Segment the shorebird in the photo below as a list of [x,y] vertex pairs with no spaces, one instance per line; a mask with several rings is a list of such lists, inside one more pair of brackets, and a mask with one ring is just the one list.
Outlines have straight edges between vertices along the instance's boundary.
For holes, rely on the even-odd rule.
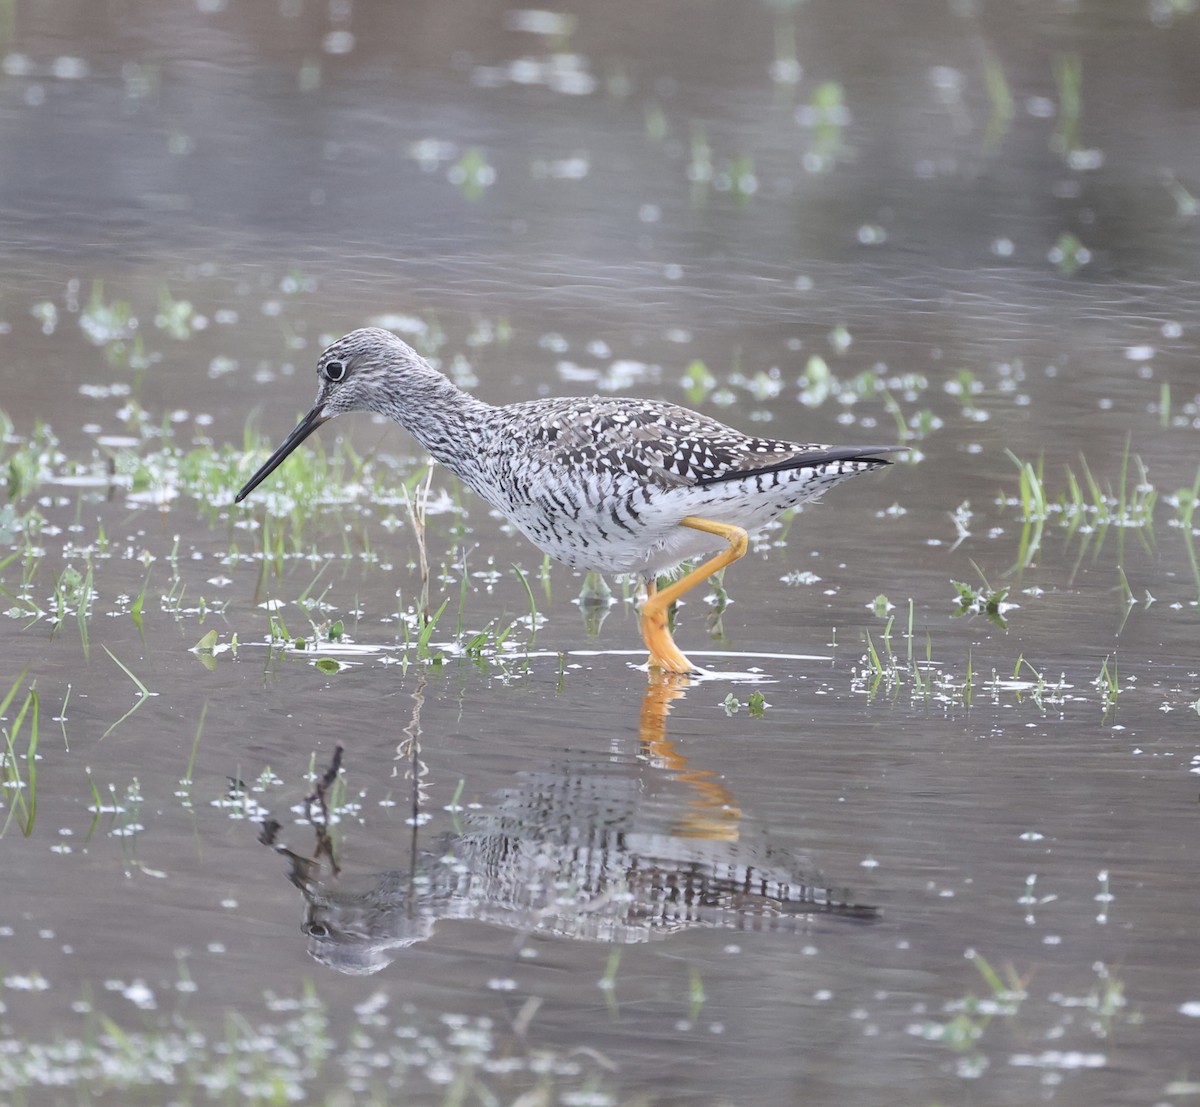
[[[672,673],[699,672],[675,644],[667,621],[671,603],[746,553],[749,536],[795,506],[811,501],[851,476],[891,464],[883,455],[902,447],[802,444],[748,435],[702,414],[667,402],[630,398],[547,398],[494,407],[462,391],[396,335],[378,327],[351,331],[325,349],[318,361],[317,402],[235,497],[240,502],[315,430],[339,413],[373,411],[402,425],[431,455],[513,523],[539,550],[575,569],[639,575],[645,582],[647,596],[641,606],[641,627],[651,666]],[[657,580],[685,561],[718,551],[701,565],[661,590]]]

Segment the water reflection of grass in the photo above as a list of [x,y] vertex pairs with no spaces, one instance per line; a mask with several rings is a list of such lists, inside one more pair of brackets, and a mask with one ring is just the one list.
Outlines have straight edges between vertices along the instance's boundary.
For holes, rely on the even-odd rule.
[[983,63],[986,89],[989,103],[989,114],[983,141],[983,152],[987,157],[997,153],[1003,140],[1009,129],[1015,116],[1015,102],[1008,80],[1001,63],[990,51],[985,51]]
[[1198,471],[1196,479],[1191,487],[1179,490],[1166,501],[1176,508],[1177,516],[1169,522],[1170,526],[1180,529],[1184,540],[1198,600],[1200,600],[1200,562],[1197,558],[1195,543],[1196,528],[1194,521],[1196,509],[1200,501],[1200,471]]
[[1054,73],[1058,94],[1058,107],[1056,127],[1051,142],[1052,148],[1066,160],[1080,147],[1080,133],[1083,109],[1083,71],[1081,55],[1072,52],[1059,55],[1054,64]]
[[65,456],[58,448],[58,440],[49,426],[39,421],[34,424],[32,433],[27,437],[17,435],[11,420],[0,410],[0,462],[3,466],[5,490],[10,503],[20,502],[49,477],[52,471],[65,460]]
[[[187,1011],[196,986],[181,957],[174,1002],[140,979],[109,981],[105,986],[144,1011],[142,1017],[116,1019],[86,997],[73,1005],[82,1015],[79,1033],[46,1040],[11,1040],[20,1048],[0,1050],[0,1093],[19,1102],[38,1102],[47,1087],[76,1089],[99,1102],[160,1103],[168,1087],[170,1101],[181,1106],[218,1101],[264,1107],[293,1102],[370,1105],[417,1101],[447,1105],[482,1104],[618,1103],[608,1061],[590,1048],[562,1051],[532,1043],[540,1001],[532,997],[521,1012],[518,1035],[484,1017],[444,1011],[440,1016],[391,1009],[382,991],[356,1006],[348,1026],[336,1018],[311,982],[295,996],[265,993],[258,1006],[229,1007],[222,1020],[201,1020]],[[176,1008],[168,1019],[155,1012],[166,1004]]]
[[1117,660],[1115,655],[1107,655],[1104,659],[1100,673],[1094,682],[1102,695],[1105,715],[1116,708],[1120,693],[1120,684]]
[[[40,713],[40,702],[35,686],[31,683],[13,721],[2,729],[5,747],[0,759],[0,788],[7,797],[8,813],[0,830],[1,837],[15,818],[25,838],[33,832],[37,810],[38,782],[37,772]],[[0,718],[4,718],[10,706],[16,701],[28,672],[28,665],[16,679],[0,702]],[[24,776],[21,769],[22,761],[25,765]]]
[[1103,483],[1094,475],[1086,459],[1081,456],[1079,475],[1069,466],[1065,466],[1065,487],[1055,494],[1048,491],[1043,462],[1023,461],[1010,451],[1006,451],[1018,470],[1018,492],[1016,497],[1001,497],[1001,506],[1020,507],[1019,518],[1023,526],[1014,570],[1019,570],[1032,566],[1042,548],[1045,525],[1053,518],[1063,530],[1068,544],[1078,539],[1077,566],[1090,551],[1094,559],[1099,556],[1110,531],[1116,531],[1118,562],[1123,558],[1125,533],[1134,532],[1148,553],[1153,552],[1155,538],[1154,515],[1159,493],[1140,458],[1130,455],[1128,440],[1121,461],[1117,484]]
[[[458,506],[457,492],[434,492],[433,469],[372,455],[361,456],[337,440],[329,450],[298,451],[260,507],[230,514],[227,563],[257,563],[259,594],[268,600],[264,639],[277,651],[305,651],[330,676],[346,667],[336,648],[350,642],[344,620],[326,607],[328,569],[338,564],[391,567],[376,551],[369,521],[390,508],[383,523],[392,531],[408,516],[419,584],[395,614],[399,663],[441,664],[456,654],[485,669],[504,665],[532,643],[541,621],[532,576],[517,564],[511,570],[528,607],[524,617],[472,625],[468,609],[471,577],[494,583],[502,576],[498,568],[471,573],[466,561],[468,527]],[[173,439],[172,427],[135,414],[133,423],[144,431],[143,443],[91,464],[61,457],[49,428],[39,428],[27,442],[9,432],[8,445],[25,498],[38,483],[68,474],[104,475],[136,502],[190,497],[215,521],[229,513],[229,499],[269,444],[247,429],[243,451],[203,444],[184,451]],[[1158,495],[1143,464],[1126,446],[1116,482],[1101,481],[1086,460],[1065,470],[1062,490],[1049,489],[1044,464],[1010,456],[1019,474],[1017,496],[1000,500],[1002,507],[1019,507],[1022,530],[1015,570],[1030,569],[1043,549],[1046,527],[1054,520],[1070,542],[1078,542],[1076,562],[1099,555],[1112,528],[1118,531],[1118,560],[1124,554],[1124,531],[1134,529],[1147,552],[1154,549],[1154,520]],[[116,556],[101,526],[92,542],[76,536],[71,544],[85,559],[60,571],[51,583],[54,595],[42,608],[34,587],[44,551],[35,543],[42,516],[21,513],[19,500],[7,506],[17,547],[0,562],[0,590],[15,602],[8,615],[23,614],[29,624],[47,618],[55,631],[74,613],[86,650],[96,578]],[[932,637],[926,632],[924,659],[913,656],[913,605],[910,600],[907,657],[892,653],[890,618],[881,643],[869,638],[862,679],[870,695],[896,696],[904,688],[916,697],[969,705],[981,684],[970,657],[950,668],[934,662]],[[806,404],[835,399],[844,405],[897,392],[910,402],[928,388],[926,380],[873,370],[843,378],[814,354],[800,379]],[[224,608],[201,597],[189,605],[176,542],[168,560],[172,572],[159,606],[177,619],[205,617]],[[980,574],[982,585],[956,583],[960,614],[983,614],[1002,621],[1008,587],[993,588]],[[1200,486],[1165,498],[1178,512],[1170,524],[1182,528],[1199,591],[1200,579],[1191,528]],[[1011,682],[992,674],[993,690],[1031,696],[1040,707],[1054,697],[1041,675],[1032,684],[1018,679],[1020,658]],[[129,549],[125,557],[142,557],[148,569],[137,595],[117,599],[142,632],[151,578],[149,552]],[[973,374],[961,373],[951,381],[965,418],[982,403],[983,387]],[[215,667],[235,644],[210,629],[192,651],[208,667]],[[429,551],[426,516],[433,509],[454,513],[445,550]],[[319,565],[292,599],[277,595],[292,569],[303,562]],[[701,403],[715,384],[715,378],[697,361],[684,379]],[[449,600],[431,595],[436,582],[458,582],[457,610],[452,632],[443,617]],[[318,552],[319,533],[338,533],[341,553]],[[1095,682],[1110,707],[1115,701],[1110,680]],[[304,613],[302,628],[283,610],[292,602]],[[912,434],[915,423],[901,416],[896,402],[897,429]],[[20,582],[3,578],[20,564]],[[960,524],[960,540],[968,536],[967,519]],[[549,577],[540,575],[549,598]],[[143,684],[134,711],[144,702]]]
[[958,1074],[965,1077],[978,1077],[987,1066],[987,1059],[980,1049],[980,1042],[993,1020],[999,1018],[1014,1020],[1019,1016],[1023,1003],[1028,997],[1026,980],[1019,977],[1011,966],[1005,966],[1004,978],[977,952],[969,950],[966,955],[978,971],[988,990],[982,997],[970,991],[960,998],[946,1003],[943,1012],[950,1016],[944,1021],[930,1020],[909,1026],[910,1033],[925,1040],[939,1043],[959,1055]]
[[[1039,1004],[1032,993],[1033,973],[1021,975],[1009,964],[1000,972],[973,949],[964,955],[975,966],[985,986],[981,995],[973,990],[943,1004],[941,1015],[910,1024],[908,1031],[912,1036],[940,1045],[956,1055],[955,1073],[964,1079],[978,1080],[990,1067],[992,1055],[1007,1048],[1009,1064],[1055,1071],[1103,1067],[1108,1061],[1101,1048],[1122,1027],[1140,1024],[1141,1015],[1129,1010],[1123,981],[1103,962],[1093,964],[1095,978],[1083,996],[1063,991],[1053,991]],[[1060,1043],[1070,1033],[1092,1049],[1064,1049],[1059,1045],[1036,1052],[1037,1042]],[[1028,890],[1020,902],[1031,905],[1035,898]],[[1035,1029],[1030,1025],[1036,1018],[1051,1025]],[[1003,1044],[999,1026],[1004,1028],[1009,1046]],[[1103,873],[1102,885],[1107,895],[1107,873]]]
[[844,88],[839,82],[827,81],[817,86],[808,104],[801,107],[796,114],[797,123],[811,131],[811,141],[803,159],[804,168],[811,173],[829,172],[853,154],[843,135],[851,120],[851,114],[846,104]]
[[[76,526],[48,580],[48,505],[67,506],[61,488],[77,486],[76,509],[114,495],[134,506],[168,507],[179,498],[196,505],[212,527],[226,527],[225,565],[255,564],[258,574],[256,599],[279,604],[267,617],[265,639],[279,649],[305,649],[329,673],[344,665],[324,650],[338,641],[327,633],[337,612],[324,612],[328,584],[318,593],[317,582],[335,566],[391,569],[392,548],[412,549],[412,541],[382,542],[376,524],[391,533],[409,523],[416,541],[419,588],[404,589],[394,614],[402,661],[438,662],[461,653],[482,667],[506,664],[520,644],[531,644],[541,622],[531,574],[517,564],[511,571],[528,612],[516,619],[470,620],[471,581],[493,583],[508,572],[490,564],[481,572],[468,569],[470,523],[458,500],[457,486],[434,492],[429,467],[373,452],[360,456],[345,439],[318,441],[296,454],[252,509],[230,510],[232,495],[273,443],[247,426],[240,448],[187,438],[172,419],[145,411],[125,386],[95,387],[121,399],[119,414],[133,442],[124,446],[100,445],[87,456],[67,457],[50,428],[39,423],[24,437],[0,414],[0,473],[10,497],[0,511],[0,539],[10,544],[0,561],[0,592],[11,601],[7,614],[59,630],[73,614],[85,652],[94,630],[94,588],[115,596],[116,610],[130,615],[140,634],[155,600],[176,621],[222,614],[224,605],[194,593],[172,550],[168,583],[151,593],[150,563],[161,556],[148,548],[120,551],[99,525],[93,535]],[[753,404],[755,419],[769,419],[779,400],[791,399],[806,407],[837,404],[839,422],[873,426],[881,403],[894,420],[897,440],[922,441],[956,418],[975,424],[991,417],[1001,399],[973,369],[943,372],[936,378],[914,369],[860,368],[850,358],[856,339],[846,326],[832,325],[826,335],[828,350],[809,354],[798,374],[773,366],[712,371],[697,357],[686,364],[680,385],[692,405]],[[1050,488],[1043,464],[1012,456],[1020,488],[1001,508],[1019,505],[1022,528],[1015,569],[1031,569],[1042,553],[1052,523],[1075,546],[1077,563],[1099,556],[1116,528],[1118,566],[1124,595],[1133,596],[1122,567],[1125,531],[1133,529],[1145,549],[1153,552],[1158,498],[1176,509],[1169,525],[1182,530],[1198,597],[1200,568],[1194,546],[1195,512],[1200,484],[1160,498],[1141,461],[1126,449],[1117,481],[1105,483],[1085,460],[1065,471],[1062,489]],[[142,333],[132,325],[139,314],[158,323],[146,333],[185,338],[202,328],[194,301],[157,286],[157,311],[145,298],[112,296],[97,282],[79,319],[87,337],[107,350]],[[378,322],[393,325],[433,353],[448,341],[437,321],[398,315]],[[904,683],[922,697],[946,684],[933,668],[928,637],[925,661],[906,659]],[[121,557],[144,560],[147,575],[131,597],[105,586]],[[876,688],[895,687],[895,670],[886,633],[884,644],[869,643],[868,665]],[[508,343],[513,329],[502,319],[478,321],[465,346]],[[966,613],[987,612],[999,590],[965,585],[958,589]],[[439,533],[445,548],[426,549],[425,510],[453,513]],[[693,131],[695,164],[719,171],[703,128]],[[286,581],[306,562],[321,569],[297,595]],[[447,618],[438,584],[452,584],[458,593],[454,627]],[[196,654],[205,664],[217,664],[230,646],[213,640]],[[315,288],[307,277],[292,274],[279,285],[284,293]],[[949,411],[920,406],[941,393],[955,397]],[[953,682],[960,690],[975,681],[969,661]],[[1169,420],[1169,391],[1157,385],[1161,419]],[[966,504],[957,516],[960,542],[969,537]],[[305,614],[300,626],[284,608],[294,602]],[[447,371],[471,372],[460,358]],[[320,548],[331,534],[338,548]],[[421,517],[411,514],[420,495]]]
[[108,727],[101,737],[105,738],[142,706],[150,698],[157,694],[150,691],[146,686],[108,647],[104,646],[104,650],[114,662],[134,684],[138,692],[138,697],[133,706]]
[[[977,674],[972,650],[968,647],[965,657],[945,661],[935,658],[932,633],[924,631],[924,651],[916,650],[915,606],[911,598],[908,603],[907,628],[902,635],[906,647],[901,653],[893,649],[893,633],[896,619],[894,606],[882,594],[874,602],[876,616],[885,621],[879,647],[869,630],[866,635],[866,650],[854,679],[854,687],[872,701],[878,698],[897,700],[904,696],[914,702],[939,704],[944,707],[969,710],[978,696],[988,694],[994,704],[1010,697],[1018,704],[1028,699],[1043,716],[1051,706],[1060,707],[1070,699],[1079,699],[1062,674],[1055,682],[1018,652],[1011,677],[1005,677],[994,667],[989,677]],[[959,605],[952,615],[986,615],[995,622],[1016,605],[1003,602],[1008,589],[993,591],[981,574],[982,586],[952,582],[958,591]],[[1108,687],[1092,682],[1102,693]],[[1105,699],[1105,709],[1112,705]]]

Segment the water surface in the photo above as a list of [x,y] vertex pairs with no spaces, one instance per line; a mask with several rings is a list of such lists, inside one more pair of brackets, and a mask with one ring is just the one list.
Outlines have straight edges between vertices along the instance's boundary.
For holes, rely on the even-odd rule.
[[[16,1102],[249,1100],[359,1101],[713,1104],[798,1102],[1185,1103],[1196,1096],[1200,982],[1191,971],[1200,687],[1195,505],[1200,404],[1196,333],[1197,17],[1185,3],[847,5],[616,3],[531,12],[499,4],[17,6],[2,33],[3,238],[0,559],[5,722],[0,953],[0,1097]],[[326,339],[369,322],[393,327],[487,401],[598,392],[662,397],[785,439],[909,443],[910,455],[764,534],[715,594],[682,607],[676,638],[715,677],[671,686],[647,679],[631,589],[612,580],[612,603],[589,601],[596,583],[550,565],[442,470],[430,482],[428,605],[442,617],[422,646],[419,558],[402,486],[417,487],[426,462],[404,434],[360,416],[330,425],[243,508],[231,495],[313,399],[315,358]],[[305,805],[341,747],[341,774],[327,791],[331,855]]]

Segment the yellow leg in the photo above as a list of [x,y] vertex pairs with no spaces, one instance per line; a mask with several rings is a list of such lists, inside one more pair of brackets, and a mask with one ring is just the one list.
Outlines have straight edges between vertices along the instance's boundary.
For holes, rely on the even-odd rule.
[[658,595],[656,583],[652,578],[647,585],[647,598],[642,607],[641,616],[641,627],[644,640],[650,654],[649,661],[650,666],[671,674],[685,674],[696,671],[696,668],[676,646],[670,633],[666,606],[653,606]]
[[688,591],[745,554],[748,543],[747,531],[739,527],[689,515],[681,521],[681,525],[720,536],[728,542],[728,549],[716,555],[688,574],[661,591],[657,590],[653,581],[648,585],[648,595],[641,612],[641,623],[644,640],[650,653],[650,665],[668,672],[685,673],[698,670],[676,646],[670,633],[667,614],[669,606]]

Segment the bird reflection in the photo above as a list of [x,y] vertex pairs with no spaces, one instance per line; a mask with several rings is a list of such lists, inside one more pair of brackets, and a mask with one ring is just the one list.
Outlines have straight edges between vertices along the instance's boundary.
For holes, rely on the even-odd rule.
[[[415,826],[405,867],[383,873],[355,875],[339,869],[327,836],[326,792],[340,769],[340,752],[308,804],[318,843],[312,856],[301,856],[277,841],[280,824],[267,820],[260,839],[289,859],[289,877],[305,898],[304,928],[312,957],[341,973],[375,973],[412,945],[429,939],[441,919],[470,919],[510,929],[523,941],[531,934],[610,943],[637,944],[693,927],[806,933],[822,915],[869,921],[878,916],[874,907],[852,902],[848,892],[831,887],[812,868],[776,846],[745,819],[725,785],[713,773],[691,767],[666,735],[666,722],[671,703],[684,694],[688,679],[663,675],[649,684],[640,716],[640,751],[635,759],[574,759],[515,774],[515,780],[465,816],[460,830],[421,841]],[[414,803],[421,689],[403,748],[414,760]]]

